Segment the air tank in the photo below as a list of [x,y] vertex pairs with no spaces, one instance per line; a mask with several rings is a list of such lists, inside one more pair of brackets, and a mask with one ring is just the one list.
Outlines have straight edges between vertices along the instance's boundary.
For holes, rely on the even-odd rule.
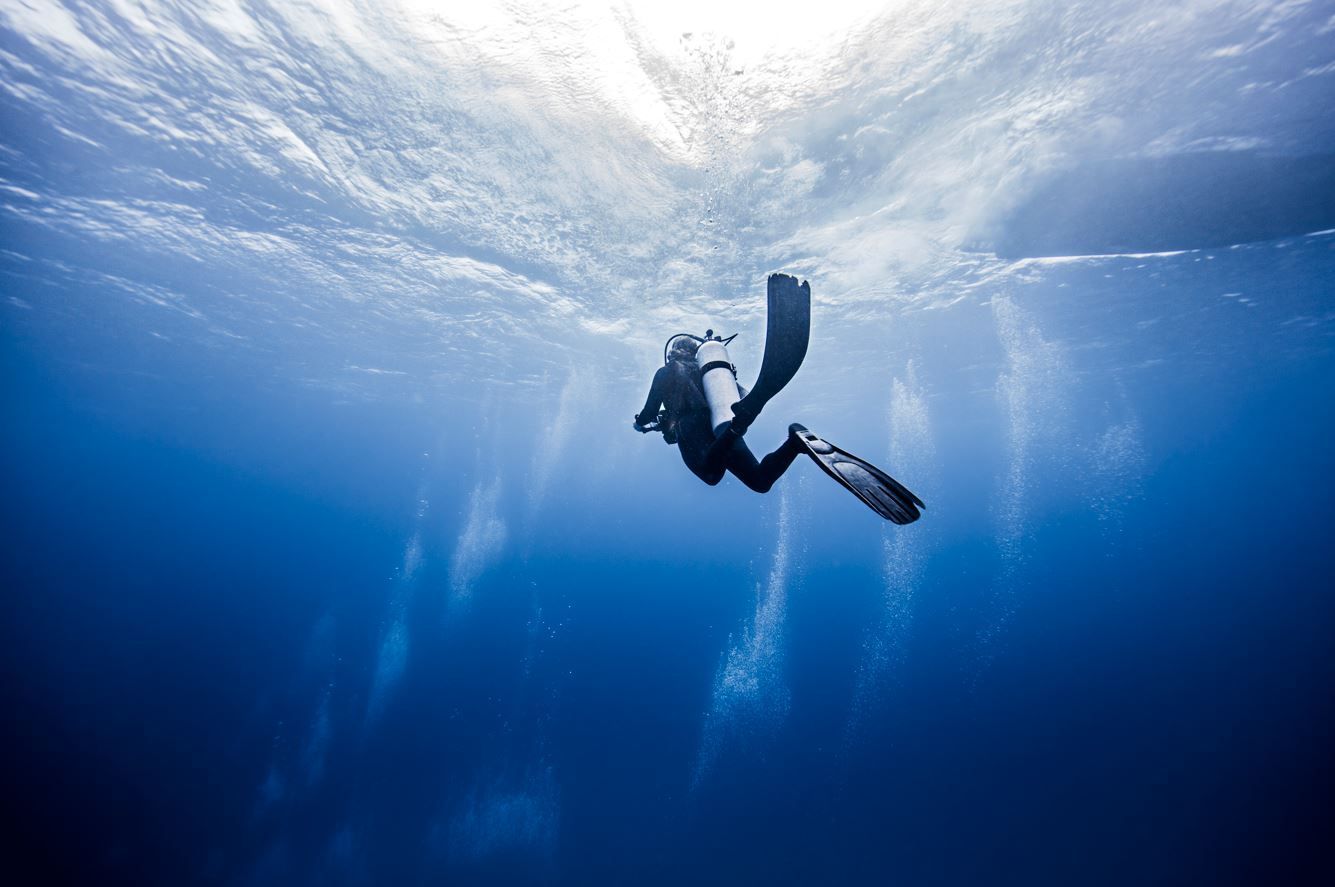
[[734,370],[725,345],[716,339],[708,339],[699,346],[696,355],[696,360],[702,374],[703,390],[710,409],[712,427],[716,435],[722,426],[733,419],[733,405],[741,399]]

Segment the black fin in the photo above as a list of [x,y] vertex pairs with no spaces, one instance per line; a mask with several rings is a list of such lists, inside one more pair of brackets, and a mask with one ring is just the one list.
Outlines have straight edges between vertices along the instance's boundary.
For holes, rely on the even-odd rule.
[[797,278],[782,274],[771,274],[767,284],[767,329],[761,369],[756,382],[749,393],[733,406],[734,418],[733,427],[739,434],[743,434],[769,400],[781,391],[795,375],[804,360],[809,345],[810,329],[811,299],[809,282],[798,283]]
[[919,509],[926,507],[919,498],[896,480],[872,464],[829,443],[795,422],[789,427],[790,434],[823,470],[882,517],[900,525],[911,523],[921,516]]

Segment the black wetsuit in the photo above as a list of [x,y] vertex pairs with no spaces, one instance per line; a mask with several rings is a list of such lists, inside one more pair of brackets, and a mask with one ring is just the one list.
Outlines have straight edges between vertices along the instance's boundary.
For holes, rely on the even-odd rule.
[[684,463],[698,477],[710,486],[718,484],[726,471],[730,471],[749,488],[760,493],[767,492],[802,450],[791,436],[778,449],[758,461],[741,437],[728,445],[724,442],[717,446],[710,420],[710,412],[703,390],[699,371],[693,362],[673,360],[657,371],[644,407],[636,418],[639,425],[647,425],[656,418],[660,405],[667,409],[666,433],[674,433]]

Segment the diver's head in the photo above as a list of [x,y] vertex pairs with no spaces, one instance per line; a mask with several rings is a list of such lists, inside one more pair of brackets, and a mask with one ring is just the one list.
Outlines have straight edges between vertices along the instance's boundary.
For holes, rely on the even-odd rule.
[[699,345],[694,339],[686,336],[681,336],[674,339],[668,355],[669,361],[694,362]]

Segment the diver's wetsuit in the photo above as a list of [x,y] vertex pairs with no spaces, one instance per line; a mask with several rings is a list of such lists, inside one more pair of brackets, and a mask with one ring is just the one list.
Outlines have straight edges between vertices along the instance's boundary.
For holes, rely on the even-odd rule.
[[760,493],[767,492],[802,450],[799,444],[790,436],[778,449],[758,461],[741,437],[728,446],[714,446],[716,439],[711,427],[710,412],[702,387],[698,368],[691,362],[673,360],[657,371],[644,407],[636,418],[640,425],[645,425],[655,420],[660,404],[666,408],[668,429],[674,429],[683,461],[696,476],[711,486],[719,483],[728,469],[749,488]]

